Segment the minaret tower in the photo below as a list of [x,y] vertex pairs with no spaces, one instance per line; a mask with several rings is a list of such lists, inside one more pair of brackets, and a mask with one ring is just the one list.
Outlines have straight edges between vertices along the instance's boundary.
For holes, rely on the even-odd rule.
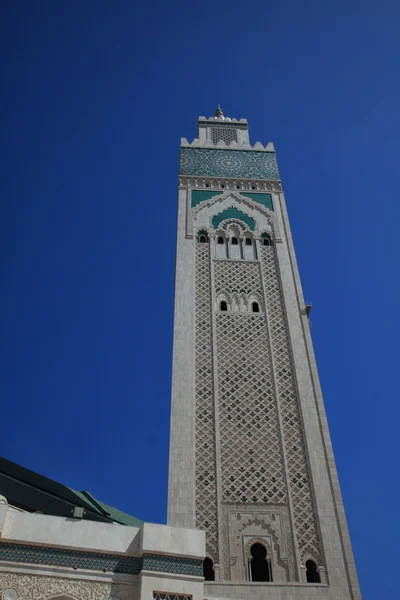
[[264,598],[282,599],[361,599],[332,450],[311,340],[307,306],[303,296],[273,143],[250,145],[247,119],[227,119],[219,106],[215,117],[198,119],[198,137],[191,142],[181,139],[178,214],[168,520],[169,525],[206,530],[207,556],[204,565],[207,597]]

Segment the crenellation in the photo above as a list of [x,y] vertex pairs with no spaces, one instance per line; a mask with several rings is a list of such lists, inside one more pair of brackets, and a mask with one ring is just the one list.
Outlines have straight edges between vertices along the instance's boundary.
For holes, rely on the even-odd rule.
[[214,122],[233,122],[241,124],[246,124],[246,126],[248,122],[247,119],[243,118],[239,119],[233,118],[211,116],[207,118],[203,116],[199,116],[197,121]]
[[216,144],[212,143],[207,139],[202,140],[197,137],[190,142],[185,138],[181,138],[181,147],[199,147],[212,149],[216,148],[233,149],[262,152],[268,152],[275,153],[274,143],[268,142],[265,147],[261,142],[255,142],[254,146],[245,140],[240,143],[235,140],[233,140],[227,143],[223,140],[219,140]]

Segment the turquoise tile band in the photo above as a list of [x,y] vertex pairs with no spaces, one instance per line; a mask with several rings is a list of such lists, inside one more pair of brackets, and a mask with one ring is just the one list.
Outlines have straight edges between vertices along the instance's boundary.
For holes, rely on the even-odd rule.
[[140,572],[142,561],[141,557],[133,557],[113,555],[94,552],[77,551],[65,549],[35,546],[20,544],[0,543],[0,560],[44,565],[76,568],[93,570],[117,572],[136,575]]
[[176,573],[201,577],[203,576],[203,561],[196,559],[190,559],[178,557],[153,554],[143,554],[143,570],[147,570],[168,573]]
[[7,561],[42,565],[66,567],[128,574],[135,575],[139,574],[142,569],[146,570],[197,576],[201,577],[203,573],[202,561],[197,559],[189,559],[178,557],[153,554],[146,554],[141,557],[123,556],[94,552],[78,551],[65,549],[0,542],[0,561]]
[[217,177],[226,177],[255,179],[280,180],[275,152],[266,152],[231,150],[215,149],[187,148],[181,148],[180,163],[180,174],[183,175]]

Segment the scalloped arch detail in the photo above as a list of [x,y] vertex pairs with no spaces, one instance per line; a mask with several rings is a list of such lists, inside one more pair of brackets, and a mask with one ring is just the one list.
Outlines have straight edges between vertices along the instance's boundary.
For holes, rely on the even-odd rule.
[[212,218],[212,226],[217,230],[222,221],[229,219],[233,219],[243,221],[253,232],[255,228],[255,220],[251,217],[243,212],[239,210],[235,207],[230,207],[215,215]]

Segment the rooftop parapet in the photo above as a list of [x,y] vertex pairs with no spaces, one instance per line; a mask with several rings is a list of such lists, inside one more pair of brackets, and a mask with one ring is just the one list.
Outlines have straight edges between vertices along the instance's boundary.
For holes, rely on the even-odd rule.
[[194,138],[192,142],[190,142],[185,138],[181,138],[181,147],[190,148],[205,148],[216,149],[220,148],[222,149],[259,151],[270,152],[275,152],[274,144],[272,142],[268,142],[265,148],[260,142],[256,142],[253,146],[248,142],[239,143],[233,139],[228,145],[224,140],[220,140],[215,144],[206,139],[204,141],[199,138]]

